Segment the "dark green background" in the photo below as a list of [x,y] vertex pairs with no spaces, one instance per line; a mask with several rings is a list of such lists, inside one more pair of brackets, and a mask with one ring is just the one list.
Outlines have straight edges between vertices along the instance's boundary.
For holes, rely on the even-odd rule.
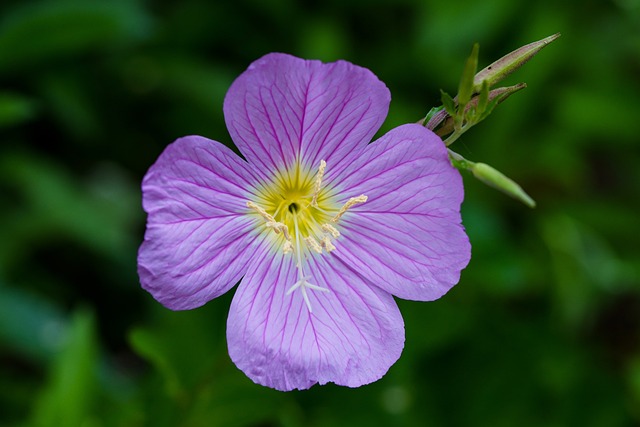
[[[631,426],[640,424],[640,188],[640,0],[548,0],[536,1],[336,0],[297,2],[292,0],[180,1],[3,1],[0,7],[0,425],[7,426],[473,426]],[[280,393],[253,384],[228,359],[224,332],[230,294],[191,312],[170,312],[139,288],[134,260],[145,229],[139,186],[142,176],[166,145],[182,135],[199,134],[230,144],[221,107],[228,86],[254,59],[274,50],[327,61],[344,59],[369,68],[389,86],[394,100],[382,131],[419,119],[438,102],[440,88],[453,93],[473,42],[481,43],[481,67],[522,45],[560,31],[563,36],[505,82],[529,84],[454,145],[468,159],[490,163],[520,183],[539,204],[533,211],[465,176],[464,222],[473,245],[473,257],[458,286],[439,301],[428,303],[399,301],[406,323],[406,347],[401,358],[381,381],[355,390],[328,385],[303,392]]]

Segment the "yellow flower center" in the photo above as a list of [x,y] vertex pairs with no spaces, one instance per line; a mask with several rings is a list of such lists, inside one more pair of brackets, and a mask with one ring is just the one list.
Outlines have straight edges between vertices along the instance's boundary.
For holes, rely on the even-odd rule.
[[322,159],[317,171],[313,173],[297,164],[292,169],[276,173],[272,182],[257,189],[255,200],[246,202],[250,214],[261,218],[261,223],[269,233],[273,231],[277,246],[286,254],[292,253],[295,258],[299,280],[288,289],[287,295],[299,288],[310,313],[312,309],[306,289],[312,289],[318,291],[327,291],[327,289],[310,283],[304,273],[304,264],[307,258],[316,254],[328,253],[335,249],[334,241],[340,236],[338,225],[340,219],[350,208],[367,200],[365,195],[350,198],[341,208],[336,202],[333,189],[322,186],[327,163]]

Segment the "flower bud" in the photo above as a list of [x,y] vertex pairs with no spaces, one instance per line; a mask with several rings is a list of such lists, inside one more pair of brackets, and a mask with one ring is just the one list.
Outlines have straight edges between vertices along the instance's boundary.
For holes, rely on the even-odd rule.
[[[425,126],[432,130],[439,128],[435,132],[442,137],[454,131],[453,119],[444,109],[432,115],[432,116]],[[524,83],[520,83],[512,86],[496,88],[492,90],[488,93],[487,100],[492,109],[498,104],[506,100],[509,96],[528,86]],[[480,96],[476,96],[466,105],[466,110],[478,107]],[[487,113],[491,113],[490,109]]]
[[491,64],[476,74],[474,78],[474,90],[477,94],[481,89],[483,81],[486,81],[490,87],[501,81],[522,66],[534,56],[543,48],[555,40],[560,36],[560,32],[541,40],[526,45],[504,56]]
[[484,163],[474,163],[470,168],[475,177],[484,183],[495,188],[512,197],[524,203],[528,206],[532,208],[536,206],[535,201],[515,182],[494,168]]

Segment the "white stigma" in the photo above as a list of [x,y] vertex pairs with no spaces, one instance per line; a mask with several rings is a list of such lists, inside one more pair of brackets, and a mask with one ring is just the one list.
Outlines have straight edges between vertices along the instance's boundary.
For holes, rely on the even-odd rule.
[[[312,284],[307,281],[308,277],[304,276],[303,269],[303,260],[300,243],[301,237],[299,231],[297,216],[295,214],[293,218],[294,222],[295,238],[296,247],[297,265],[298,281],[285,292],[287,296],[297,289],[300,289],[304,300],[310,313],[312,313],[312,307],[307,292],[307,288],[316,291],[327,292],[328,289]],[[320,246],[314,241],[315,245],[321,250]]]

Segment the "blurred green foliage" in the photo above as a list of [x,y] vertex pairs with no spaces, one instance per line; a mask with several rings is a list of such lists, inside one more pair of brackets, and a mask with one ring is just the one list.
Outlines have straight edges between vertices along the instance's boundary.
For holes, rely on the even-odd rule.
[[[3,0],[0,13],[0,426],[325,426],[334,425],[457,426],[630,426],[640,424],[640,123],[640,0],[610,0],[445,2],[432,0],[273,1]],[[163,148],[180,135],[199,134],[231,144],[223,122],[222,101],[229,84],[249,63],[267,52],[280,51],[327,61],[345,59],[373,70],[389,87],[394,98],[384,130],[422,118],[439,100],[439,89],[454,91],[470,47],[479,41],[481,67],[519,46],[557,32],[564,35],[504,83],[526,82],[529,87],[498,107],[492,116],[455,144],[460,154],[493,165],[520,183],[539,204],[533,211],[467,177],[463,217],[473,245],[473,257],[458,286],[442,299],[429,304],[399,301],[406,323],[407,342],[403,356],[380,382],[356,389],[327,386],[284,394],[252,384],[228,359],[224,332],[230,294],[191,312],[170,312],[139,288],[135,268],[136,251],[145,230],[138,183]]]

